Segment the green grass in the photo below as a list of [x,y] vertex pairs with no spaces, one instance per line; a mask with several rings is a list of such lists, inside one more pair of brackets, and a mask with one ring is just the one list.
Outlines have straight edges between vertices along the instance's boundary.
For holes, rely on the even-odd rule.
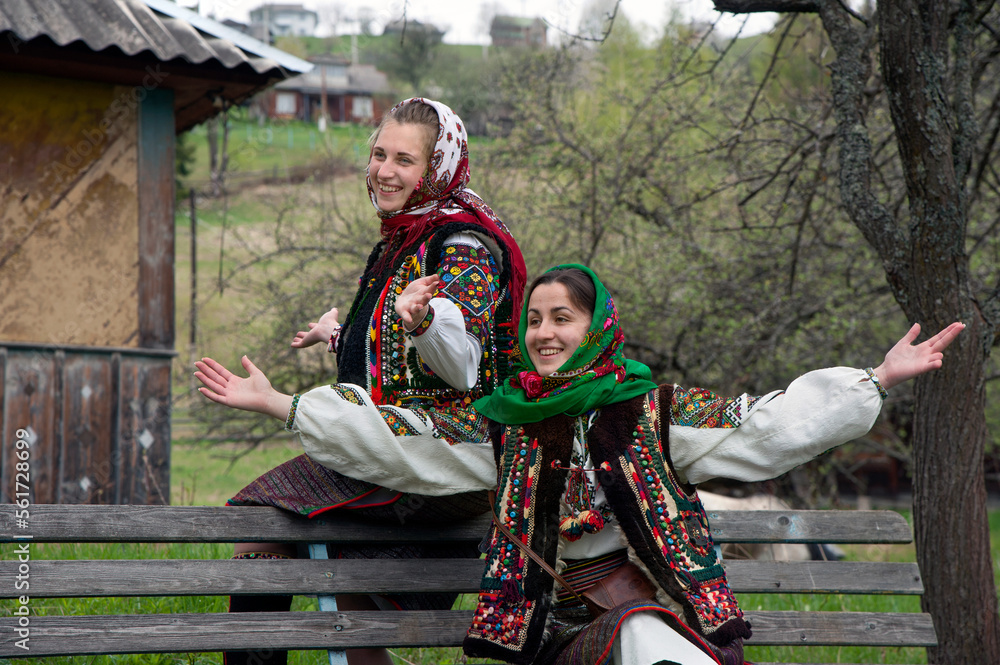
[[[248,172],[272,172],[290,167],[311,164],[332,158],[363,168],[368,156],[366,142],[372,128],[360,125],[328,125],[327,131],[321,135],[315,124],[298,121],[267,121],[262,124],[236,115],[229,120],[229,173],[237,175]],[[200,125],[190,130],[187,140],[195,149],[191,173],[184,180],[186,184],[194,183],[199,186],[210,178],[207,125]],[[221,129],[219,140],[221,146]]]
[[174,443],[171,454],[171,504],[176,505],[224,505],[226,501],[265,471],[301,454],[301,445],[289,438],[281,441],[264,444],[249,452],[242,446],[213,444],[202,442]]

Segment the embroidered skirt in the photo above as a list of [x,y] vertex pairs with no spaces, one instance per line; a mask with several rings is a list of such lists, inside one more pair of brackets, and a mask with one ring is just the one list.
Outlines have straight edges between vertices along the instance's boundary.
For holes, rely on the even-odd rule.
[[[228,501],[227,505],[269,505],[309,517],[314,517],[331,510],[349,510],[352,516],[378,523],[445,523],[469,519],[488,512],[490,507],[486,492],[471,492],[447,496],[430,496],[388,491],[374,484],[348,477],[322,465],[306,455],[301,455],[270,470],[249,484]],[[440,545],[431,543],[393,546],[327,546],[330,558],[373,559],[426,558],[478,558],[480,554],[475,543]],[[450,609],[458,594],[434,594],[386,596],[388,600],[401,609]]]

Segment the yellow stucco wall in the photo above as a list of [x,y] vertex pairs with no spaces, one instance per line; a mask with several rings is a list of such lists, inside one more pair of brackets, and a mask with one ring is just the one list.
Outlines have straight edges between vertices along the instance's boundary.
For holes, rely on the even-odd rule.
[[138,106],[130,88],[105,84],[0,72],[0,341],[103,346],[137,346],[138,222],[137,176]]

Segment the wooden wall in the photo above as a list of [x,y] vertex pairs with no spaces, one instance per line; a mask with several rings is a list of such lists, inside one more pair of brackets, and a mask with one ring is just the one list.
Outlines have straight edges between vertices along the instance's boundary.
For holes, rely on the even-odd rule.
[[13,457],[17,429],[31,429],[31,483],[32,503],[169,503],[170,365],[174,344],[174,122],[173,91],[0,72],[0,155],[0,241],[0,462],[0,501],[10,501],[14,490]]
[[169,504],[170,406],[170,367],[172,354],[150,355],[127,349],[34,347],[24,344],[0,345],[0,393],[3,403],[3,426],[0,435],[0,502],[11,502],[15,488],[15,445],[19,428],[29,433],[31,503]]
[[138,172],[138,121],[140,104],[126,86],[0,72],[0,155],[0,240],[0,341],[36,342],[96,346],[139,346],[137,286],[139,277]]

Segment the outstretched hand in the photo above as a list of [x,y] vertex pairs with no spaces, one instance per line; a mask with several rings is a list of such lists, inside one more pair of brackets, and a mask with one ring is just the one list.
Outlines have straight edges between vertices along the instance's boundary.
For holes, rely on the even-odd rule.
[[882,364],[874,370],[882,386],[887,389],[927,372],[940,368],[943,362],[943,352],[965,327],[965,323],[955,322],[924,342],[916,345],[911,344],[919,335],[921,328],[919,323],[913,325],[906,335],[889,350]]
[[328,343],[333,332],[339,325],[338,317],[339,313],[337,308],[333,308],[321,316],[318,322],[312,322],[308,323],[309,331],[301,331],[297,332],[290,345],[295,348],[305,348],[321,342],[325,344]]
[[244,355],[241,360],[243,366],[250,376],[245,378],[235,375],[215,360],[207,358],[195,362],[197,369],[195,376],[204,386],[197,388],[204,396],[213,401],[234,408],[270,415],[281,420],[285,419],[291,406],[292,398],[275,390],[265,375]]
[[428,303],[436,293],[440,278],[436,273],[411,281],[395,301],[395,309],[397,314],[402,320],[405,330],[411,331],[426,317]]

